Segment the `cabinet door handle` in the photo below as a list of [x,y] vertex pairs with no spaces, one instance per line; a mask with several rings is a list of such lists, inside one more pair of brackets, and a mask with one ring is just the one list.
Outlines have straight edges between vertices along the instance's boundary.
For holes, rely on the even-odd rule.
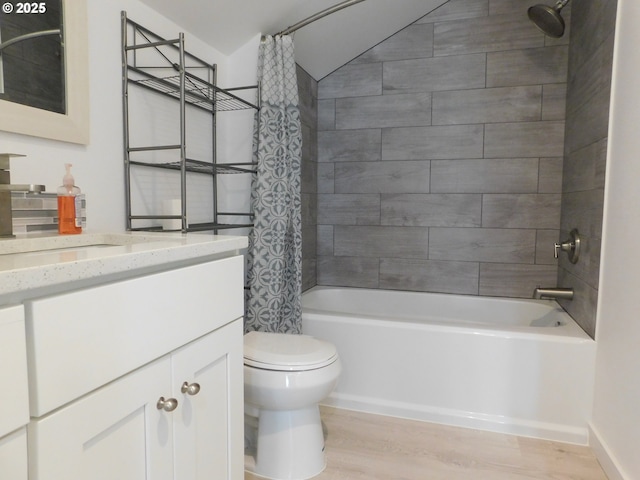
[[164,397],[160,397],[156,405],[158,410],[163,410],[167,412],[171,412],[175,410],[177,408],[178,404],[178,400],[174,398],[165,399]]
[[186,394],[193,396],[198,394],[201,388],[199,384],[194,382],[190,384],[186,381],[182,384],[181,389],[181,393]]

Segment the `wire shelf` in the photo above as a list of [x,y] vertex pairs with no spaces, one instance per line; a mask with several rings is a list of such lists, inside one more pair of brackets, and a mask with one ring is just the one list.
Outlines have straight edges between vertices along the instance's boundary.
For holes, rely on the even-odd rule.
[[[258,109],[255,105],[225,90],[215,86],[189,73],[185,73],[185,83],[184,98],[186,103],[209,111],[229,111],[251,109]],[[129,79],[130,82],[147,88],[168,96],[178,99],[181,97],[180,75],[164,77],[154,77],[141,69],[129,66],[129,69],[147,78],[137,79],[139,80]]]
[[[209,162],[200,161],[191,159],[187,159],[185,163],[186,172],[209,174],[209,175],[220,174],[236,174],[255,173],[256,169],[256,165],[252,163],[213,164]],[[181,171],[182,167],[180,161],[161,163],[155,163],[135,161],[131,160],[129,164],[157,168],[162,168],[172,170]]]

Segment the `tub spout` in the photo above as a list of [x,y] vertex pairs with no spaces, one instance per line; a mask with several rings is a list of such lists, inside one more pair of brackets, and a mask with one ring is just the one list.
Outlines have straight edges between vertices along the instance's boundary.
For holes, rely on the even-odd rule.
[[533,294],[533,299],[561,299],[572,300],[573,298],[574,292],[573,288],[547,288],[535,287]]

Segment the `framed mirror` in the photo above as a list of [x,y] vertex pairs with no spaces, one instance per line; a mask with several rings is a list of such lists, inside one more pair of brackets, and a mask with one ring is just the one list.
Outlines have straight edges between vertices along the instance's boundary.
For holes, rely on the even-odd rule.
[[81,144],[89,144],[89,107],[87,14],[85,0],[49,0],[41,2],[5,2],[0,17],[0,45],[4,45],[0,57],[0,130],[51,139]]

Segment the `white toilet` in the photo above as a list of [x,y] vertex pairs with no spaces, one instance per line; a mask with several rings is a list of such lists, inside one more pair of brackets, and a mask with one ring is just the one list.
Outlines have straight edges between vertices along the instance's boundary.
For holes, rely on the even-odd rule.
[[245,470],[262,477],[280,480],[301,480],[311,478],[323,471],[326,465],[324,455],[324,439],[318,404],[331,393],[341,372],[341,365],[335,346],[310,336],[259,332],[249,332],[244,337],[245,442]]

